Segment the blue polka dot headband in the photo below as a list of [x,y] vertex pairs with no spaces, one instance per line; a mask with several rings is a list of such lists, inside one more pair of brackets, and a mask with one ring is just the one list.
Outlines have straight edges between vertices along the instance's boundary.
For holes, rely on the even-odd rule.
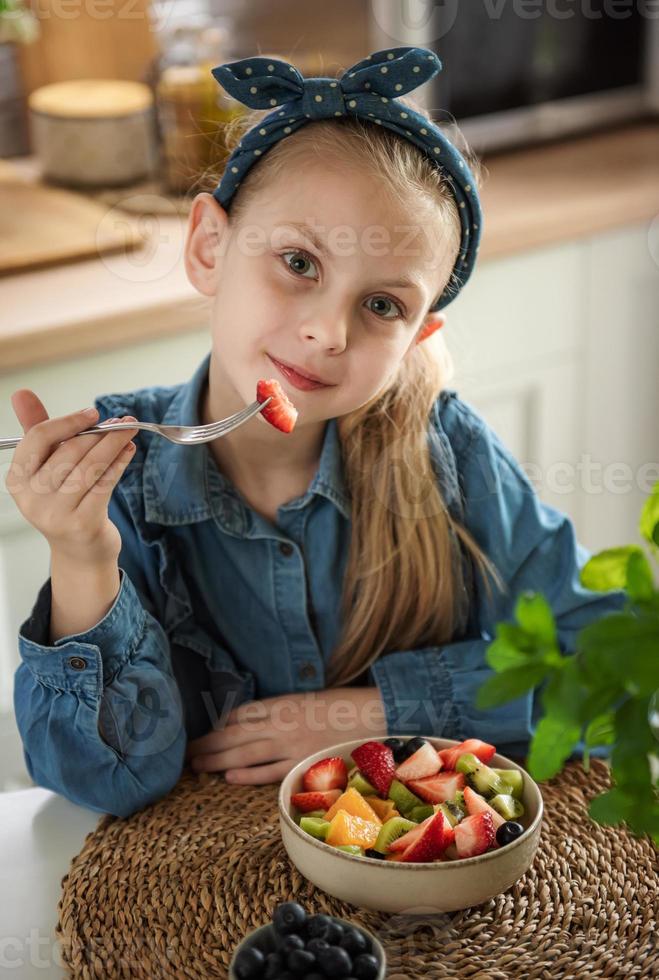
[[443,68],[440,59],[426,48],[405,46],[375,52],[345,71],[338,79],[323,77],[304,78],[294,66],[281,60],[256,56],[224,64],[212,69],[213,76],[236,100],[252,108],[283,107],[270,113],[246,133],[227,160],[224,173],[213,195],[225,209],[248,170],[278,141],[292,134],[309,120],[352,115],[388,128],[417,145],[445,175],[457,203],[461,224],[461,245],[454,269],[455,282],[449,283],[431,309],[436,312],[452,301],[470,276],[477,256],[482,225],[482,214],[474,176],[464,158],[439,128],[408,106],[396,100],[396,95],[408,93],[436,75]]

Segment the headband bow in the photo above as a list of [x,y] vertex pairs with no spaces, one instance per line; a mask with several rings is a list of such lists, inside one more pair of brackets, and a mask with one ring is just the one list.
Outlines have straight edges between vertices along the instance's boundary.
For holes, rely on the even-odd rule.
[[410,92],[436,75],[443,68],[439,57],[427,49],[415,46],[393,48],[375,52],[343,72],[339,78],[321,77],[304,78],[295,66],[278,59],[255,56],[212,68],[212,75],[232,97],[253,109],[274,108],[271,112],[245,134],[228,159],[221,180],[212,195],[226,208],[245,174],[275,143],[296,131],[309,120],[352,115],[388,128],[415,143],[445,175],[457,204],[461,225],[461,243],[454,270],[457,284],[448,285],[431,309],[436,312],[453,300],[471,274],[478,253],[482,223],[482,216],[475,178],[464,158],[437,126],[405,104],[397,101],[396,96]]

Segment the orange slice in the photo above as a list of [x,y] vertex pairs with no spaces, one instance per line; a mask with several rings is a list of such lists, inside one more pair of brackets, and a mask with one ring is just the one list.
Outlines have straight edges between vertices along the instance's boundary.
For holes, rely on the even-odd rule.
[[400,816],[394,801],[389,799],[384,800],[374,795],[364,795],[363,797],[368,803],[383,823],[395,816]]
[[345,810],[339,810],[333,817],[330,823],[325,840],[326,844],[337,845],[358,845],[365,848],[373,846],[379,834],[381,824],[352,815]]
[[325,814],[323,819],[327,821],[331,821],[337,812],[342,809],[354,816],[360,817],[365,820],[376,823],[381,826],[382,822],[379,816],[366,800],[364,796],[351,786],[340,795]]

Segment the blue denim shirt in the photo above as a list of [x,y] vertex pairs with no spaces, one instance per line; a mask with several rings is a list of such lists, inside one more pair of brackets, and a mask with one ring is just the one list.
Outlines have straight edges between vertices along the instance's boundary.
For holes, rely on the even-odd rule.
[[[341,587],[351,534],[350,503],[344,482],[336,419],[327,422],[318,469],[305,494],[279,507],[276,526],[251,508],[217,466],[207,446],[183,447],[143,431],[134,438],[138,449],[112,494],[108,514],[121,533],[120,589],[110,610],[93,628],[49,642],[51,578],[42,585],[31,613],[19,630],[20,663],[15,674],[14,704],[28,770],[34,781],[94,810],[125,816],[168,793],[182,773],[186,743],[217,726],[232,708],[249,699],[324,689],[326,664],[339,636]],[[445,503],[495,561],[510,591],[493,608],[474,593],[465,633],[446,645],[387,652],[353,682],[377,686],[384,700],[388,734],[428,734],[457,739],[478,736],[505,754],[525,756],[540,710],[537,689],[501,707],[482,712],[473,705],[476,692],[491,672],[484,658],[497,621],[512,619],[515,599],[524,588],[543,591],[554,608],[562,650],[572,653],[575,634],[583,625],[624,606],[623,592],[594,593],[579,585],[579,569],[590,555],[576,540],[571,519],[541,501],[520,466],[477,411],[450,389],[438,396],[428,422],[429,447]],[[187,383],[103,395],[95,400],[101,419],[130,415],[145,421],[192,425],[200,422],[199,406],[211,359],[208,353]]]

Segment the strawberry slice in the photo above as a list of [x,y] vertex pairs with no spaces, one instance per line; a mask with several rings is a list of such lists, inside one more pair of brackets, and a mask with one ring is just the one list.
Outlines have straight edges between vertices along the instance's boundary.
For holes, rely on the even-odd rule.
[[496,843],[496,833],[492,817],[489,812],[481,812],[462,819],[454,828],[456,850],[460,858],[465,858],[479,855],[490,849]]
[[346,788],[348,780],[347,766],[341,757],[327,757],[320,760],[308,768],[302,778],[304,791],[316,791],[321,792],[338,788],[342,790]]
[[424,800],[431,803],[445,802],[453,799],[456,792],[465,788],[467,779],[463,773],[448,771],[420,779],[413,779],[406,782],[407,788]]
[[416,827],[412,828],[405,834],[391,842],[387,846],[387,851],[392,853],[403,852],[415,841],[423,834],[425,828],[434,818],[435,814],[431,814]]
[[459,757],[464,753],[473,753],[481,762],[488,763],[496,752],[496,747],[479,739],[467,739],[456,746],[438,751],[438,755],[442,761],[444,769],[455,769]]
[[397,779],[406,783],[411,780],[419,779],[437,774],[442,767],[442,762],[436,749],[427,741],[422,746],[396,768],[395,775]]
[[341,789],[331,789],[320,792],[316,791],[304,792],[299,792],[291,795],[291,802],[299,811],[306,812],[317,809],[322,810],[328,810],[342,793]]
[[371,740],[363,743],[351,752],[351,756],[364,777],[375,789],[377,793],[386,798],[396,773],[395,761],[391,747],[378,740]]
[[454,831],[442,811],[438,810],[430,819],[429,823],[424,827],[420,836],[412,842],[403,853],[402,861],[411,862],[432,861],[439,857],[448,845],[454,842],[455,836]]
[[260,414],[275,427],[284,432],[289,433],[293,430],[298,416],[297,410],[284,391],[278,380],[274,379],[265,380],[261,378],[257,383],[257,390],[256,399],[260,404],[272,395],[272,399]]
[[[491,816],[494,825],[495,831],[507,820],[499,813],[479,794],[474,791],[470,786],[466,786],[463,791],[465,803],[468,813],[472,815],[483,812],[489,812]],[[495,839],[495,847],[500,846]]]

